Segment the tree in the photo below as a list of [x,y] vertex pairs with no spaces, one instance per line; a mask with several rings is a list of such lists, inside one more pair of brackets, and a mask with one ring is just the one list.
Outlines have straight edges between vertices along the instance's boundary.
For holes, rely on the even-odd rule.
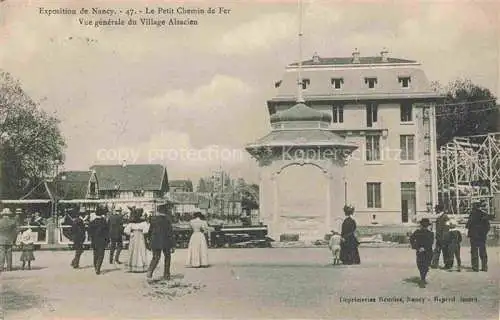
[[246,184],[245,182],[245,185],[241,187],[242,203],[242,208],[247,210],[251,210],[258,209],[259,207],[259,201],[258,197],[259,193],[259,186],[255,184]]
[[0,197],[5,198],[18,198],[28,191],[31,187],[45,177],[51,174],[54,168],[54,163],[63,159],[64,140],[59,129],[59,120],[43,111],[25,92],[18,81],[6,72],[0,70],[0,178],[1,182]]
[[432,85],[435,90],[444,91],[446,95],[445,101],[443,105],[438,107],[436,111],[437,141],[438,147],[447,143],[455,137],[462,136],[479,135],[499,131],[498,125],[499,109],[496,103],[496,98],[489,89],[474,84],[469,80],[459,79],[450,83],[447,89],[444,90],[439,84],[434,82]]

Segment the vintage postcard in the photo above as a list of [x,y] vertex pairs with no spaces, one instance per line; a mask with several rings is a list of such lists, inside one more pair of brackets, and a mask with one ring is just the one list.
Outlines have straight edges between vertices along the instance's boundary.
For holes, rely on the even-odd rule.
[[472,1],[194,0],[0,0],[0,319],[499,319],[500,161],[500,4],[496,1]]

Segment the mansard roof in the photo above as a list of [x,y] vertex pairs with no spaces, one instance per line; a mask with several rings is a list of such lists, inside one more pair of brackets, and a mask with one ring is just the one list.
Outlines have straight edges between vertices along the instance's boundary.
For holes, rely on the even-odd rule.
[[[380,98],[384,99],[399,98],[437,98],[442,96],[431,89],[430,83],[425,74],[418,64],[410,64],[402,63],[398,65],[371,64],[329,65],[304,66],[301,72],[302,79],[308,79],[307,86],[303,91],[303,95],[306,100],[328,98],[335,100],[346,99],[353,99]],[[277,88],[276,94],[271,100],[291,99],[296,96],[297,88],[298,67],[287,68]],[[367,78],[377,78],[374,88],[369,88]],[[410,78],[408,87],[402,87],[401,78]],[[336,89],[332,83],[339,78],[342,87]]]

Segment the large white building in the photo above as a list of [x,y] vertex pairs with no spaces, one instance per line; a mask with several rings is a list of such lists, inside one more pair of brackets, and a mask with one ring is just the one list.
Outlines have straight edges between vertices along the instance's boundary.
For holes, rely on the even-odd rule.
[[[303,97],[307,106],[315,110],[328,114],[326,127],[323,120],[317,123],[320,130],[326,130],[343,140],[335,145],[348,144],[357,146],[343,168],[341,197],[336,195],[335,201],[354,205],[356,209],[356,219],[359,225],[378,224],[395,224],[410,223],[429,213],[437,202],[437,176],[436,153],[435,106],[443,101],[443,97],[433,90],[420,64],[410,60],[391,58],[384,49],[378,56],[362,57],[356,49],[352,57],[336,58],[323,58],[315,54],[311,60],[303,61],[300,70]],[[295,63],[287,66],[282,79],[275,84],[277,92],[267,103],[271,119],[272,134],[290,129],[291,121],[278,121],[282,113],[296,105],[299,64]],[[299,186],[307,181],[296,176],[280,183],[279,193],[284,194],[283,199],[301,198],[306,192]],[[249,152],[257,158],[255,151],[260,143],[256,143],[250,146]],[[298,128],[306,122],[294,121],[292,127]],[[296,136],[290,139],[297,141],[302,134],[294,129]],[[327,229],[336,225],[329,217]],[[269,206],[261,208],[265,212],[271,210]],[[343,214],[335,214],[337,220]],[[284,210],[275,208],[276,213]],[[334,176],[335,181],[341,176]]]

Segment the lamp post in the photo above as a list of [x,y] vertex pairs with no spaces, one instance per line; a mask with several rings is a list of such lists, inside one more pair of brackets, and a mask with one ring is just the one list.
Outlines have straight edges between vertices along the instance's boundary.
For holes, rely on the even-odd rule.
[[54,173],[55,175],[53,180],[54,182],[54,193],[52,197],[53,204],[51,217],[50,222],[46,226],[47,242],[50,244],[56,244],[57,219],[58,203],[59,199],[58,192],[58,182],[59,166],[63,162],[59,159],[54,159]]
[[62,162],[58,159],[57,158],[54,162],[55,168],[54,187],[54,196],[53,194],[54,200],[53,198],[54,203],[54,207],[53,211],[52,216],[53,223],[57,223],[58,199],[58,182],[59,166],[61,163]]

